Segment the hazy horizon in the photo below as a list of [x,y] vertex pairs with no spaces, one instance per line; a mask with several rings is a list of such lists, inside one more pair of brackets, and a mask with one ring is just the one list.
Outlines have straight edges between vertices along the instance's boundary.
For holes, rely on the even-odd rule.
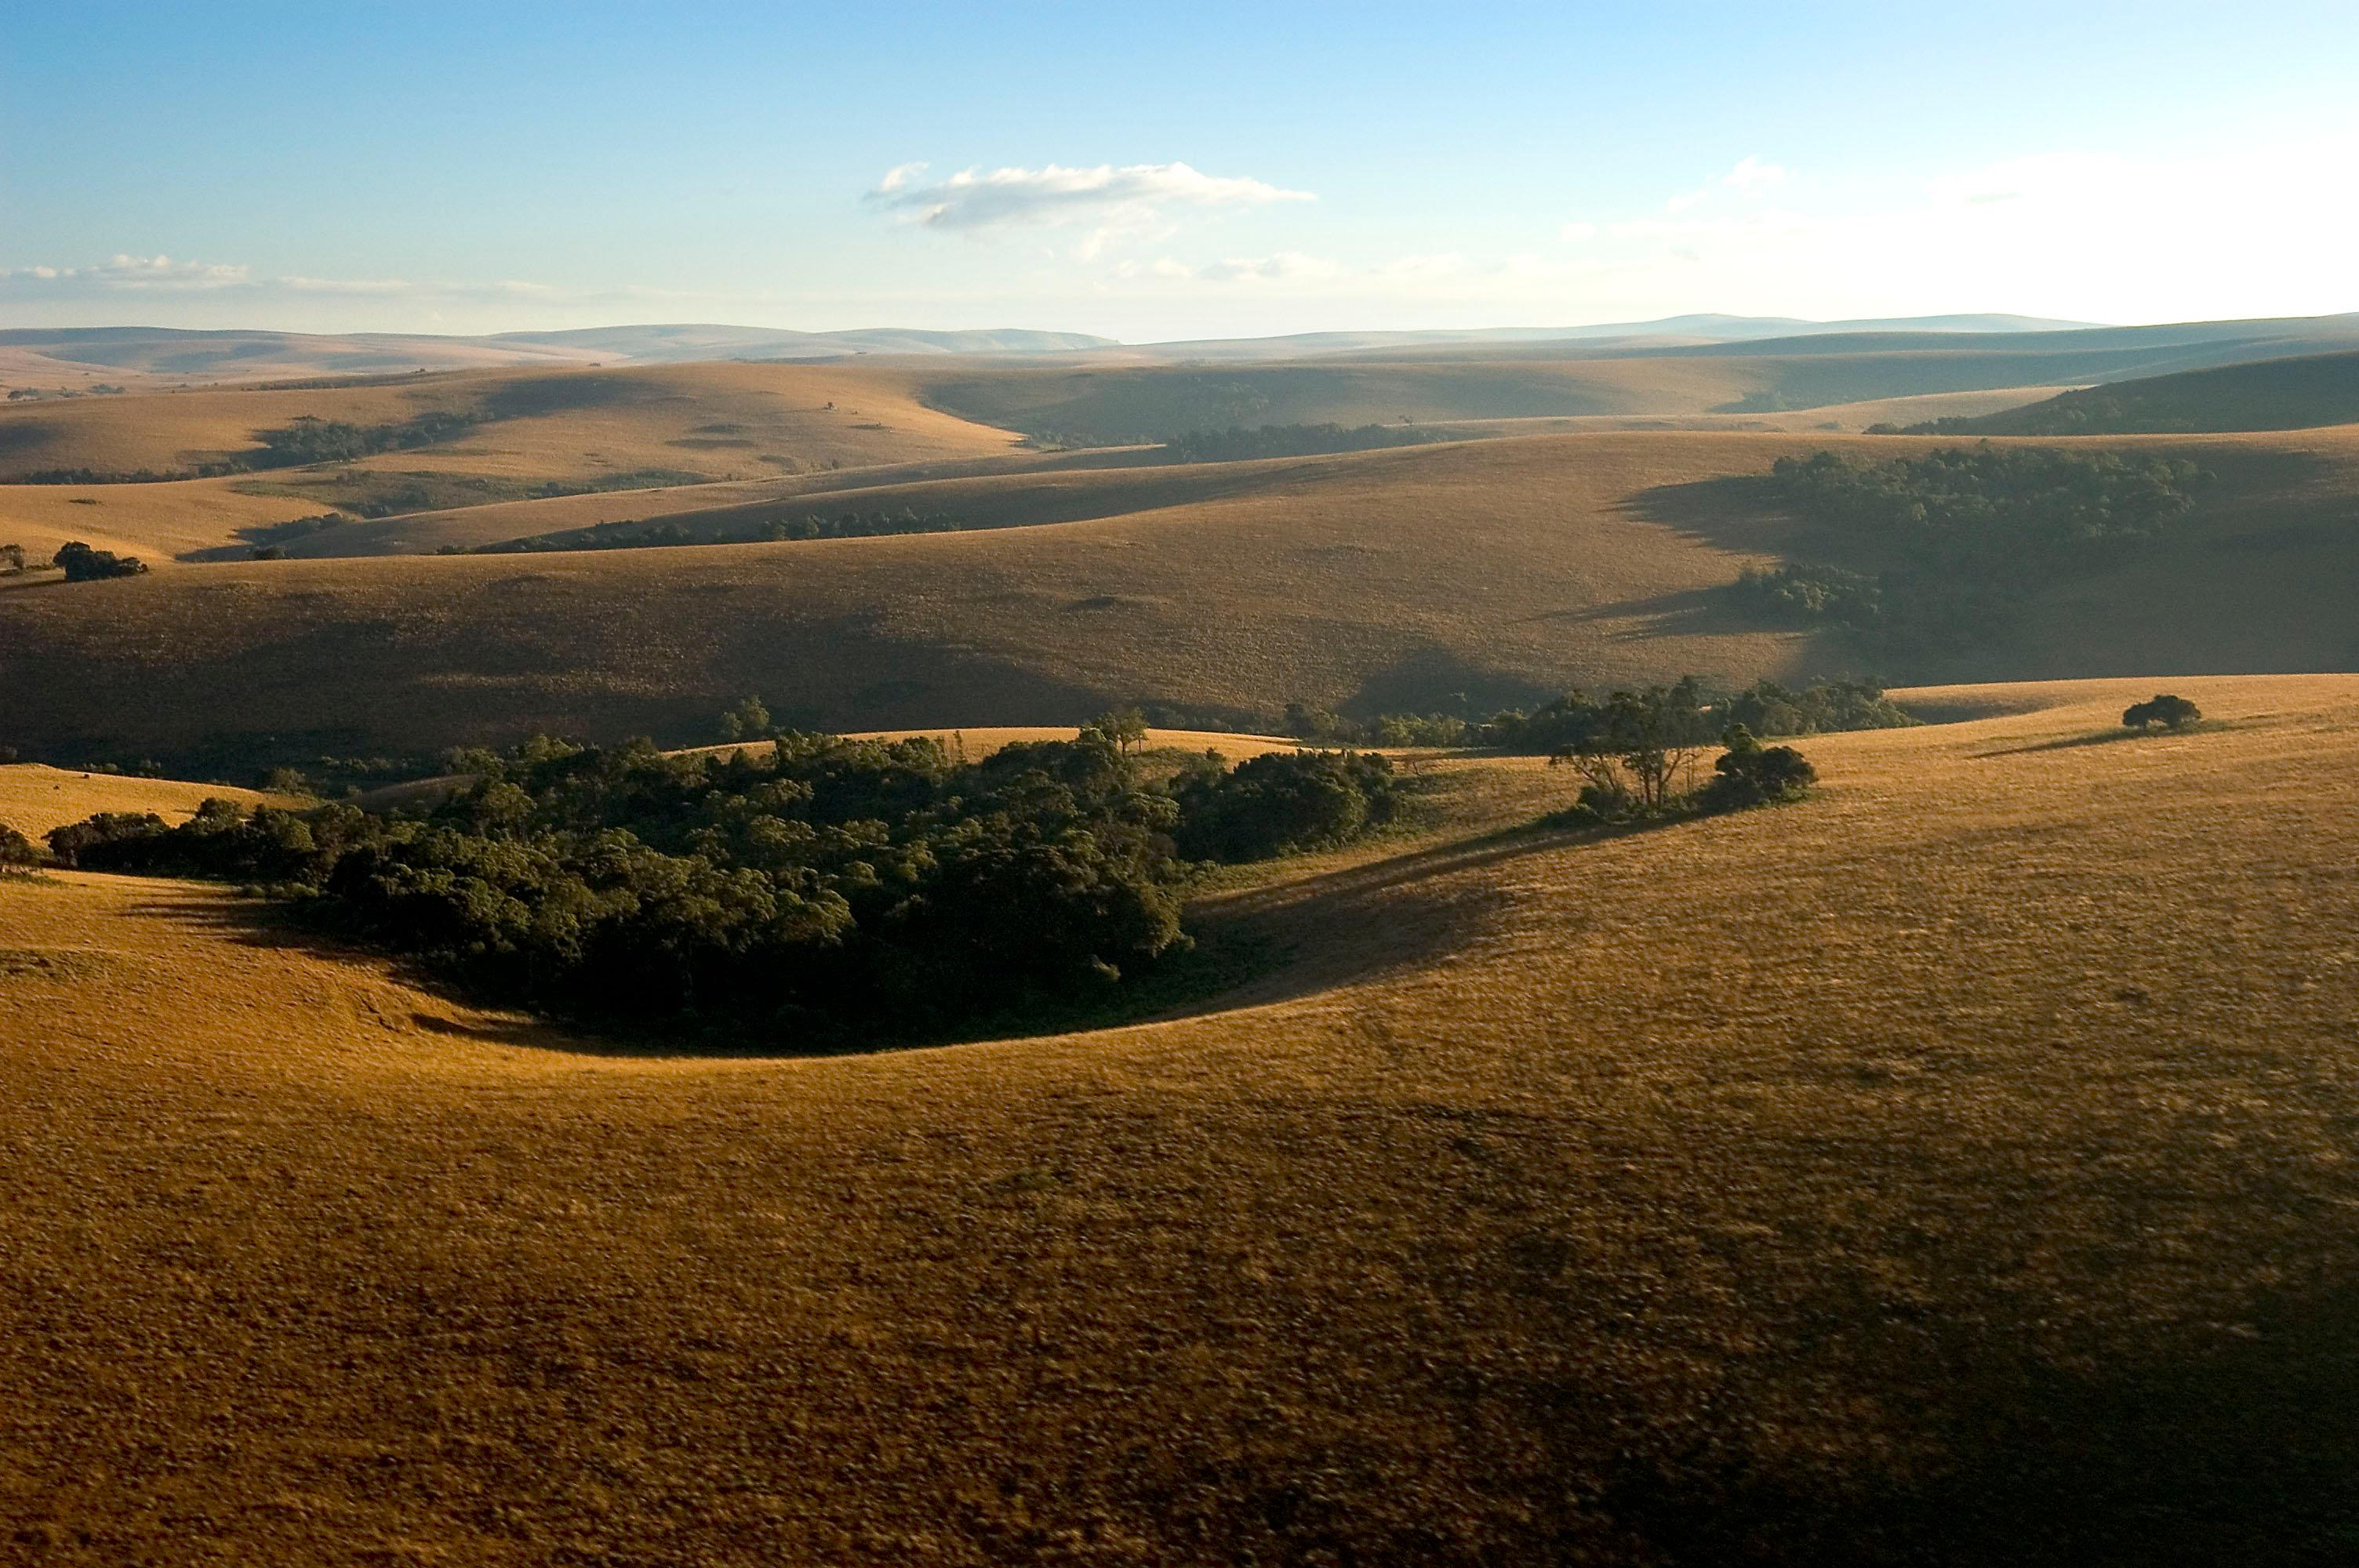
[[1205,9],[1136,50],[1075,9],[1005,21],[940,9],[890,21],[802,8],[719,5],[686,20],[614,5],[342,12],[266,5],[207,16],[149,5],[25,15],[1,68],[18,125],[0,238],[0,324],[480,334],[645,322],[715,322],[792,330],[1030,328],[1135,341],[1635,321],[1701,313],[1840,319],[1989,312],[2112,323],[2322,315],[2359,308],[2346,277],[2359,216],[2334,197],[2359,149],[2341,101],[2359,71],[2359,36],[2341,6],[1988,8],[1973,22],[1834,5],[1769,16],[1722,5],[1631,16],[1581,8],[1477,8],[1441,31],[1408,8]]

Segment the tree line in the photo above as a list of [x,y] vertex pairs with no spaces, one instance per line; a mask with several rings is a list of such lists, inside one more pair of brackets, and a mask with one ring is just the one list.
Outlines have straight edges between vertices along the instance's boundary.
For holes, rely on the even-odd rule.
[[68,583],[145,575],[150,568],[140,557],[96,548],[82,541],[68,541],[59,546],[50,559],[37,559],[19,544],[0,545],[0,575],[16,576],[31,570],[61,569]]
[[[1386,714],[1364,719],[1351,719],[1313,704],[1289,703],[1283,720],[1284,733],[1325,743],[1387,746],[1480,747],[1534,754],[1549,753],[1593,729],[1603,704],[1576,689],[1532,709],[1503,708],[1486,719],[1470,720],[1446,713]],[[1701,680],[1690,676],[1669,688],[1697,708],[1699,724],[1712,735],[1731,725],[1744,725],[1753,735],[1776,737],[1906,726],[1916,722],[1877,683],[1863,680],[1815,680],[1797,691],[1767,678],[1734,694],[1707,697]]]
[[429,446],[459,438],[485,421],[479,413],[436,410],[402,421],[369,426],[303,415],[287,426],[254,431],[259,449],[233,454],[179,470],[160,470],[149,468],[109,472],[84,467],[59,467],[27,472],[12,482],[40,484],[92,484],[168,482],[331,462],[346,462],[388,451]]

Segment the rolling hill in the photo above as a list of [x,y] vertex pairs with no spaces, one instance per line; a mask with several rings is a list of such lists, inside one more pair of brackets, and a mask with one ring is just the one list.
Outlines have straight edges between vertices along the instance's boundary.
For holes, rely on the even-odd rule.
[[1019,363],[973,369],[950,362],[925,370],[928,401],[978,421],[1040,435],[1094,440],[1163,439],[1190,430],[1234,425],[1444,423],[1500,418],[1772,415],[1928,395],[2018,392],[2016,402],[2035,402],[2046,389],[2359,346],[2359,316],[2313,319],[1999,332],[1846,330],[1719,341],[1495,341],[1407,348],[1393,343],[1286,362]]
[[2353,1538],[2349,1275],[2359,1264],[2352,963],[2359,948],[2359,678],[2174,679],[2218,721],[2201,734],[2124,741],[2114,716],[2153,680],[1908,693],[1976,721],[1808,741],[1826,784],[1807,804],[1600,840],[1532,827],[1568,790],[1538,760],[1435,763],[1424,835],[1274,868],[1197,910],[1273,956],[1260,974],[1172,1016],[1123,1029],[843,1059],[685,1058],[582,1039],[426,990],[380,962],[277,926],[224,889],[71,873],[0,894],[0,1509],[13,1555],[113,1562],[832,1563],[1512,1562],[2330,1562]]
[[[1727,682],[1858,670],[1859,655],[1829,634],[1765,628],[1713,590],[1807,537],[1729,481],[1763,473],[1778,455],[1828,449],[1878,458],[1934,444],[1905,438],[1670,431],[1497,439],[1250,463],[973,476],[820,498],[964,510],[979,523],[1070,522],[910,536],[518,556],[277,560],[182,567],[135,580],[72,585],[0,579],[10,740],[36,757],[183,760],[204,773],[332,754],[432,752],[459,741],[511,740],[533,729],[691,740],[709,714],[750,691],[798,723],[846,729],[1074,721],[1120,700],[1158,704],[1166,719],[1264,724],[1293,698],[1363,712],[1490,708],[1563,690],[1695,674]],[[2166,538],[2095,573],[2048,582],[2004,637],[1874,672],[1896,679],[2337,668],[2359,655],[2347,608],[2359,589],[2359,429],[2201,438],[2121,438],[2198,460],[2220,478]],[[685,527],[743,514],[675,512]]]
[[[443,473],[569,483],[644,470],[709,479],[1005,450],[1014,438],[922,407],[905,379],[883,371],[731,363],[604,371],[453,373],[343,384],[312,384],[39,403],[0,409],[0,479],[60,469],[89,469],[103,476],[144,469],[172,473],[209,461],[255,459],[263,449],[259,432],[310,418],[376,428],[438,414],[474,421],[457,436],[365,458],[350,467],[364,473]],[[272,470],[248,480],[332,492],[351,475],[340,465],[324,470]]]
[[2277,430],[2359,423],[2359,351],[2304,356],[2178,373],[2069,392],[2049,400],[1957,421],[1959,433],[2035,436]]
[[213,384],[303,377],[376,375],[497,367],[643,364],[730,359],[831,360],[862,354],[1015,353],[1066,351],[1108,346],[1110,341],[1082,334],[1011,330],[951,331],[886,329],[823,332],[708,325],[648,325],[468,337],[423,334],[318,335],[270,330],[201,330],[130,327],[0,330],[0,386],[82,391],[93,383]]

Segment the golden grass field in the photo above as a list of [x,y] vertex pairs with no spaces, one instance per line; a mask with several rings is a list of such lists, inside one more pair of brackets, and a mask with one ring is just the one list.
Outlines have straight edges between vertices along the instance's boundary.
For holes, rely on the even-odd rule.
[[[2103,681],[1907,694],[1974,721],[1805,741],[1824,786],[1806,804],[1601,840],[1527,826],[1571,792],[1536,760],[1438,762],[1423,835],[1277,867],[1198,911],[1273,955],[1259,977],[1185,1013],[1124,1029],[845,1059],[680,1058],[590,1044],[425,991],[373,959],[299,938],[223,889],[75,873],[0,889],[0,1559],[94,1563],[2339,1562],[2359,1542],[2350,1275],[2359,1265],[2359,676]],[[2166,686],[2199,700],[2213,722],[2188,735],[2120,739],[2118,709]]]
[[[255,433],[307,416],[371,426],[397,423],[429,412],[482,412],[490,420],[452,442],[362,460],[362,470],[461,472],[501,478],[579,481],[642,469],[670,469],[715,478],[1004,451],[1016,438],[926,407],[916,399],[914,373],[822,364],[702,363],[610,369],[469,371],[349,382],[215,389],[32,403],[0,408],[0,478],[53,468],[166,471],[256,448]],[[309,470],[283,470],[255,477],[298,485],[322,477]]]
[[248,807],[260,804],[289,805],[298,803],[255,791],[224,785],[79,772],[37,764],[0,764],[0,823],[37,840],[52,828],[103,812],[155,814],[169,821],[186,820],[209,797],[224,798]]
[[[863,487],[908,469],[830,475],[827,493],[669,512],[683,528],[713,529],[788,507],[944,510],[986,524],[1071,520],[923,536],[493,557],[408,557],[199,564],[117,583],[0,580],[0,660],[10,680],[14,743],[42,755],[213,755],[223,747],[303,758],[513,739],[533,728],[686,741],[681,726],[752,691],[796,723],[837,729],[1077,721],[1115,702],[1158,702],[1252,726],[1294,698],[1381,711],[1527,701],[1575,683],[1599,688],[1693,672],[1726,683],[1843,671],[1858,661],[1837,643],[1736,621],[1712,589],[1801,542],[1795,523],[1756,514],[1726,480],[1763,472],[1777,456],[1824,449],[1890,456],[1927,441],[1802,432],[1592,432],[1200,467],[1098,467],[1081,460]],[[2255,435],[2106,438],[2106,447],[2169,450],[2215,469],[2221,481],[2165,541],[2100,574],[2058,584],[2006,637],[1917,667],[1858,671],[1905,679],[2344,668],[2359,657],[2349,606],[2359,592],[2359,426]],[[435,537],[470,536],[464,513],[446,515]]]

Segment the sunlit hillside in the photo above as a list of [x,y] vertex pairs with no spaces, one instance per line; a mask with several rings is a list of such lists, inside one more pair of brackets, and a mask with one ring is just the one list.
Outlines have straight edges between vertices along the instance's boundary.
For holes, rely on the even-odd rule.
[[425,991],[376,961],[298,935],[223,889],[76,873],[0,885],[0,1508],[18,1555],[124,1561],[1434,1562],[2332,1561],[2351,1539],[2354,1386],[2343,1280],[2359,1262],[2351,968],[2359,950],[2359,679],[2173,680],[2212,720],[2186,736],[2126,738],[2116,714],[2154,680],[1905,694],[1975,721],[1806,741],[1825,783],[1805,804],[1601,840],[1531,826],[1568,788],[1538,760],[1436,763],[1421,835],[1277,869],[1198,911],[1267,955],[1256,977],[1160,1021],[1113,1031],[843,1059],[690,1058],[587,1041]]
[[[102,478],[143,470],[171,473],[211,461],[255,457],[264,431],[308,417],[369,427],[395,426],[433,413],[479,421],[458,435],[362,460],[364,470],[589,484],[641,470],[711,478],[999,451],[1014,438],[918,406],[905,376],[861,366],[710,363],[625,369],[464,372],[382,379],[27,402],[0,410],[0,477],[87,468]],[[324,504],[337,494],[329,475],[276,469],[253,479],[321,492]]]

